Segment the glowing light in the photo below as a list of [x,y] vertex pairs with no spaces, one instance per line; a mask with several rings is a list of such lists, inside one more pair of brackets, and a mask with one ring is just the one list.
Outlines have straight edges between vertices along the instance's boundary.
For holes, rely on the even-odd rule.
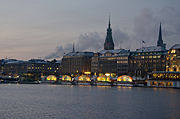
[[49,75],[46,79],[49,81],[56,81],[58,79],[53,75]]
[[78,79],[78,81],[92,81],[89,79],[91,78],[85,75],[81,75]]
[[103,76],[99,76],[97,79],[97,81],[102,81],[103,82],[108,81],[106,82],[111,82],[110,77]]
[[72,81],[72,78],[70,76],[66,75],[65,74],[62,78],[63,81]]
[[125,75],[123,75],[119,77],[118,76],[117,81],[132,82],[133,78],[132,80],[132,77]]
[[84,72],[84,74],[89,75],[87,74],[91,74],[91,72]]
[[110,76],[110,73],[108,73],[104,74],[108,77]]

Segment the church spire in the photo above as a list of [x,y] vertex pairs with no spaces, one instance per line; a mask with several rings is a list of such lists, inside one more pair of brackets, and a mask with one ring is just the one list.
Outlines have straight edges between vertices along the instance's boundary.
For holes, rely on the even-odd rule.
[[75,47],[73,42],[73,51],[71,52],[75,52]]
[[109,26],[108,24],[109,27],[108,28],[112,27],[111,26],[110,19],[110,15],[109,18]]
[[114,44],[112,36],[112,32],[110,20],[110,15],[109,17],[109,24],[108,25],[106,39],[104,45],[104,50],[114,50]]
[[166,49],[166,44],[164,44],[162,39],[162,35],[161,22],[160,23],[159,30],[159,34],[157,44],[157,46],[161,46],[163,49]]
[[162,34],[161,27],[161,23],[160,21],[159,34],[158,39],[157,46],[162,46],[163,45]]

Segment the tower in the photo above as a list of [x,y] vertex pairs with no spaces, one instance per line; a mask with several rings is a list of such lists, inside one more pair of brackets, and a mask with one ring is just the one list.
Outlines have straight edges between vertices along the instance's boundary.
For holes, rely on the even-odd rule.
[[104,50],[114,50],[114,44],[112,36],[112,31],[110,21],[110,16],[109,18],[109,22],[107,30],[107,33],[104,45]]
[[73,44],[73,48],[72,52],[75,52],[74,42]]
[[160,22],[159,32],[158,41],[157,42],[157,46],[161,46],[164,50],[166,46],[167,45],[163,43],[162,36],[161,24]]

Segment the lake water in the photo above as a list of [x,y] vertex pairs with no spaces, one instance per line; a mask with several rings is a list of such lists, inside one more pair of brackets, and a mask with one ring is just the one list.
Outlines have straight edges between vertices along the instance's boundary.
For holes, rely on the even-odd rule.
[[107,87],[99,86],[101,87],[91,86],[82,86],[60,85],[32,85],[22,84],[18,85],[14,84],[0,84],[0,119],[180,119],[180,89],[149,88],[127,87]]

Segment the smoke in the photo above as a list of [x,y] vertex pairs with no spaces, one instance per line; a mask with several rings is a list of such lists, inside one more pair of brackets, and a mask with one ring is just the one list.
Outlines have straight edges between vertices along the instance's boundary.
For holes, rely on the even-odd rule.
[[104,40],[104,39],[99,33],[95,32],[91,32],[89,33],[81,34],[79,37],[78,42],[76,44],[76,49],[82,51],[97,51],[103,48]]
[[113,39],[115,46],[116,49],[130,47],[129,45],[128,47],[128,43],[129,39],[130,39],[128,34],[120,29],[119,28],[115,28],[112,33],[113,33]]
[[62,45],[57,46],[54,52],[50,53],[49,55],[45,56],[45,59],[51,59],[58,58],[62,58],[63,55],[72,51],[72,44],[68,43],[70,44],[66,44],[64,47],[64,49]]
[[[96,52],[102,50],[104,46],[105,36],[106,35],[101,35],[100,33],[94,32],[89,32],[91,33],[80,34],[78,40],[76,44],[75,42],[75,50],[78,51],[89,51]],[[56,46],[55,52],[52,53],[45,57],[45,59],[62,58],[63,55],[72,51],[72,45],[70,42],[68,45],[67,43],[64,47],[61,45],[60,44],[57,48]],[[123,32],[119,29],[115,29],[113,32],[113,38],[116,47],[117,46],[119,48],[118,46],[120,46],[120,43],[125,42],[129,39],[128,35],[124,32]]]
[[[134,18],[132,33],[131,35],[127,32],[126,31],[122,31],[122,29],[117,28],[113,28],[113,38],[115,46],[115,48],[122,48],[129,49],[133,50],[141,47],[142,41],[146,41],[145,46],[149,46],[156,45],[158,39],[159,27],[160,21],[162,24],[162,33],[164,42],[167,44],[167,48],[173,47],[171,46],[175,44],[180,43],[179,37],[180,39],[180,11],[170,7],[165,7],[163,8],[157,12],[153,12],[153,10],[151,9],[147,9],[147,8],[142,10],[139,15]],[[91,51],[96,52],[103,49],[104,45],[105,38],[106,33],[102,34],[101,34],[97,32],[89,32],[91,33],[80,34],[78,39],[75,45],[76,50],[81,51]],[[68,53],[72,51],[72,43],[70,43],[63,46],[61,46],[61,45],[56,48],[54,52],[45,57],[47,59],[57,58],[61,58],[65,53]]]

